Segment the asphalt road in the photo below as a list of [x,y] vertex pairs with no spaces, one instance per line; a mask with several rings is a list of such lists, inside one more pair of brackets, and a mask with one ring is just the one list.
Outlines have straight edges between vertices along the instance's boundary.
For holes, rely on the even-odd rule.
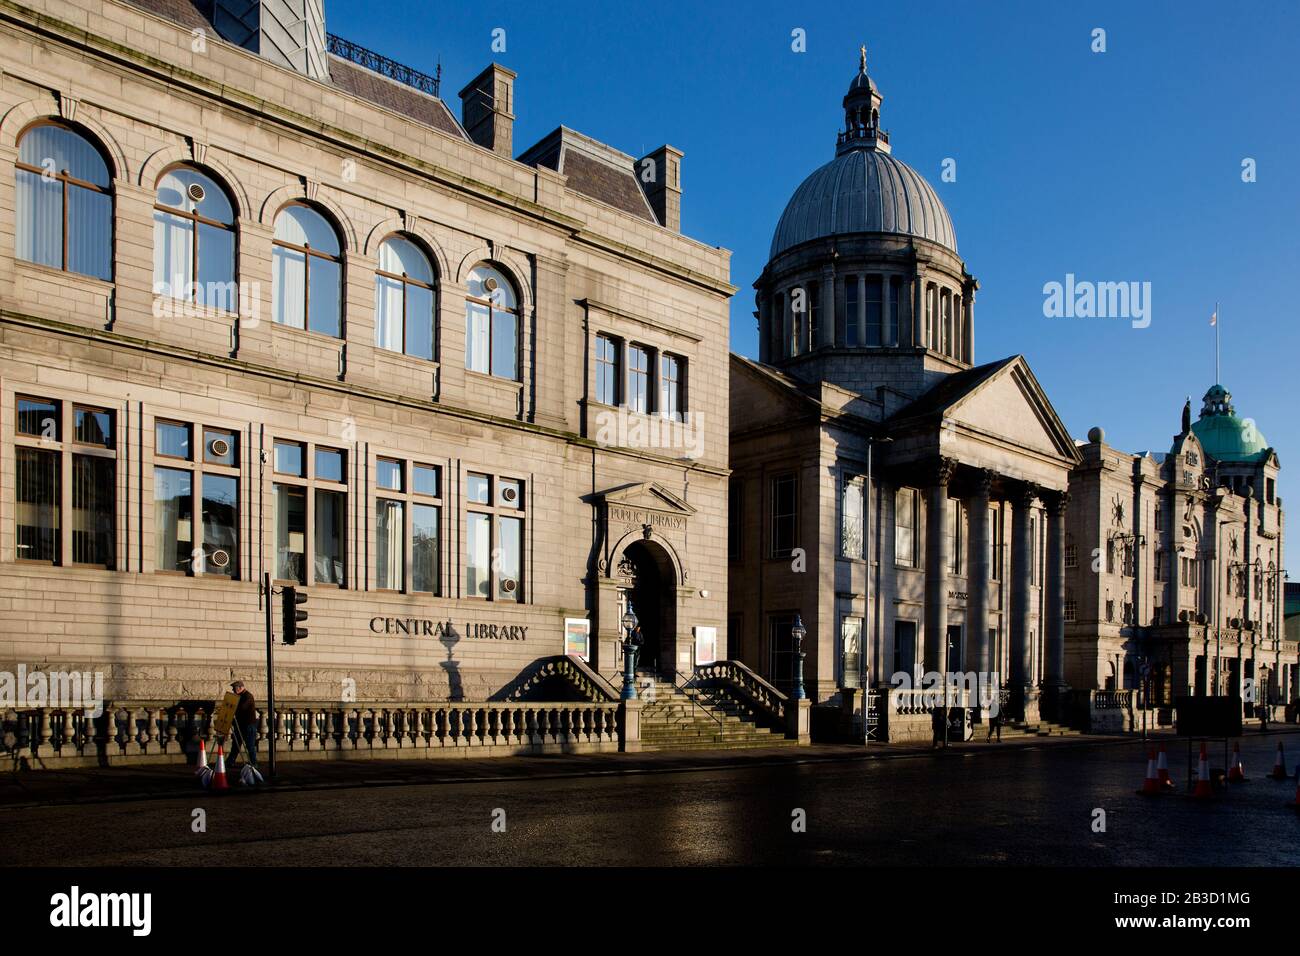
[[[0,809],[0,864],[29,866],[158,865],[563,865],[880,864],[1287,865],[1300,864],[1300,814],[1284,806],[1296,794],[1296,783],[1266,780],[1278,740],[1285,742],[1289,761],[1300,757],[1300,733],[1246,738],[1242,750],[1250,782],[1211,802],[1196,802],[1181,792],[1153,800],[1136,796],[1146,767],[1140,744],[987,749],[983,752],[627,775],[240,794],[83,805]],[[1186,779],[1186,744],[1171,741],[1170,762],[1175,780]],[[194,810],[206,811],[206,832],[194,832]],[[795,832],[796,811],[803,811],[806,832]],[[1104,811],[1105,832],[1095,832],[1097,809]]]

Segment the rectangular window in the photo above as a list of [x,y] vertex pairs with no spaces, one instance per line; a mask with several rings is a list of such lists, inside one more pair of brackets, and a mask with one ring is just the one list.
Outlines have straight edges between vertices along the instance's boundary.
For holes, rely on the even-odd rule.
[[1002,528],[999,509],[995,506],[989,509],[989,531],[988,535],[990,579],[995,580],[1001,580],[1001,566],[1000,557],[1002,553]]
[[61,455],[58,451],[19,447],[16,451],[16,522],[18,559],[55,563],[60,563],[61,521],[61,486],[60,471]]
[[648,350],[640,346],[634,345],[628,348],[628,368],[627,407],[633,412],[646,413],[650,412],[649,395],[650,357]]
[[[519,602],[524,601],[523,572],[525,490],[523,481],[512,478],[470,474],[467,481],[466,566],[466,596],[498,601]],[[496,487],[496,498],[491,494]]]
[[490,307],[486,304],[467,300],[466,307],[467,326],[466,333],[466,366],[469,370],[485,374],[490,372]]
[[865,346],[878,346],[882,345],[883,327],[883,284],[880,276],[870,276],[866,278],[865,289],[865,317],[866,321],[865,336]]
[[415,464],[412,469],[413,477],[413,490],[415,494],[433,497],[440,497],[439,490],[439,469],[434,466]]
[[864,555],[864,476],[845,474],[842,479],[841,500],[841,556],[852,559],[861,559]]
[[[114,568],[116,559],[116,435],[112,410],[64,403],[55,399],[21,396],[16,398],[15,471],[15,558],[20,560]],[[65,493],[70,507],[66,525],[63,505]]]
[[950,498],[948,502],[949,522],[949,569],[954,574],[962,574],[964,569],[964,509],[960,500]]
[[341,586],[345,585],[345,559],[346,493],[317,487],[315,491],[314,512],[314,583]]
[[911,684],[915,687],[917,625],[915,621],[896,620],[895,625],[894,652],[894,672],[909,674]]
[[659,411],[664,417],[681,422],[684,409],[683,394],[683,374],[685,361],[676,356],[665,353],[660,358],[660,396]]
[[862,684],[862,668],[861,645],[862,619],[858,617],[846,617],[841,619],[841,686],[847,688],[859,688]]
[[440,510],[438,506],[416,503],[412,509],[412,542],[413,578],[412,589],[418,592],[440,594],[440,550],[439,546]]
[[274,577],[279,580],[292,581],[307,584],[306,566],[307,488],[276,483],[274,487],[275,496],[276,558]]
[[772,299],[769,315],[769,354],[773,360],[783,357],[782,349],[784,316],[784,294],[778,292]]
[[858,281],[857,276],[846,276],[844,283],[845,295],[845,342],[848,347],[854,347],[864,344],[860,329]]
[[296,442],[274,441],[274,469],[276,473],[300,477],[305,477],[305,450],[303,444]]
[[376,586],[381,590],[403,591],[405,584],[405,501],[378,497],[376,504]]
[[809,304],[809,349],[815,349],[821,344],[824,335],[822,306],[820,295],[821,286],[819,281],[813,281],[807,288]]
[[398,492],[405,492],[404,471],[402,462],[390,459],[381,458],[376,461],[376,486],[381,489]]
[[769,617],[768,654],[768,680],[782,690],[789,690],[793,682],[793,667],[794,657],[792,629],[794,620],[793,615],[781,614]]
[[485,598],[490,596],[491,517],[485,514],[471,513],[468,515],[467,532],[466,590],[467,596]]
[[1036,517],[1029,518],[1030,526],[1030,540],[1031,544],[1030,565],[1030,585],[1038,585],[1040,581],[1039,568],[1039,552],[1038,523]]
[[896,493],[895,504],[895,562],[898,566],[909,567],[916,567],[916,549],[917,501],[915,488],[899,488]]
[[341,450],[317,446],[315,450],[315,479],[320,480],[341,483],[345,481],[345,453]]
[[794,548],[797,531],[797,479],[795,475],[789,474],[771,478],[771,556],[777,558],[790,556]]
[[898,346],[899,340],[900,304],[902,289],[902,282],[900,278],[892,277],[889,284],[888,320],[884,344],[888,346]]
[[[154,510],[156,571],[212,575],[235,579],[240,577],[238,433],[233,429],[159,420],[155,422]],[[202,438],[202,453],[197,455],[191,441]]]
[[1160,532],[1164,530],[1164,510],[1162,506],[1158,504],[1154,506],[1154,530]]
[[159,570],[184,572],[189,570],[193,551],[193,503],[192,472],[170,468],[156,467],[154,479],[155,517],[155,563]]
[[736,561],[740,559],[742,555],[743,535],[742,531],[743,509],[743,484],[742,480],[732,477],[729,487],[728,516],[728,552],[729,560]]
[[619,375],[619,346],[616,340],[603,334],[596,337],[595,400],[606,405],[616,406],[619,401],[618,391]]

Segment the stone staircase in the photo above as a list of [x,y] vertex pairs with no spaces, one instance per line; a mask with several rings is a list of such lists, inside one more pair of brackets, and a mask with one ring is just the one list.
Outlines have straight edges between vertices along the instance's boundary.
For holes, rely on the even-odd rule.
[[720,697],[707,690],[692,688],[684,690],[661,678],[642,673],[638,680],[638,693],[643,703],[640,728],[642,749],[646,751],[732,749],[797,746],[797,741],[786,738],[783,730],[772,730],[760,725],[753,709],[738,699]]
[[1028,737],[1026,736],[1049,737],[1081,736],[1081,731],[1066,725],[1043,720],[1033,722],[1017,721],[1010,722],[1003,727],[1003,739],[1011,736]]

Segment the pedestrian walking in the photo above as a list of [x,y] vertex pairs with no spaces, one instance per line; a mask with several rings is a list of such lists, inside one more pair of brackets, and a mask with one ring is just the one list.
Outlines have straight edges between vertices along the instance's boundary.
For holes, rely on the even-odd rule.
[[945,707],[941,706],[935,706],[932,711],[932,730],[933,736],[932,749],[938,749],[944,741],[947,723],[947,711]]
[[986,742],[992,742],[995,732],[997,737],[997,742],[1001,743],[1002,716],[999,708],[995,708],[990,711],[988,736]]
[[235,759],[240,750],[241,737],[246,751],[245,763],[256,764],[257,734],[258,730],[255,699],[252,693],[247,690],[242,680],[237,680],[231,683],[231,691],[239,695],[233,723],[235,731],[230,753],[230,762],[233,768]]

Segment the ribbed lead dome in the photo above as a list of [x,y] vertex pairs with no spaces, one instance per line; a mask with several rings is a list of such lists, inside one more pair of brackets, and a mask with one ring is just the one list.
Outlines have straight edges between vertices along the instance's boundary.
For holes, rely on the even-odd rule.
[[860,233],[889,233],[925,238],[957,253],[955,234],[948,212],[930,185],[912,168],[879,149],[854,149],[840,155],[808,176],[794,193],[780,219],[771,244],[770,259],[803,242],[833,236]]

